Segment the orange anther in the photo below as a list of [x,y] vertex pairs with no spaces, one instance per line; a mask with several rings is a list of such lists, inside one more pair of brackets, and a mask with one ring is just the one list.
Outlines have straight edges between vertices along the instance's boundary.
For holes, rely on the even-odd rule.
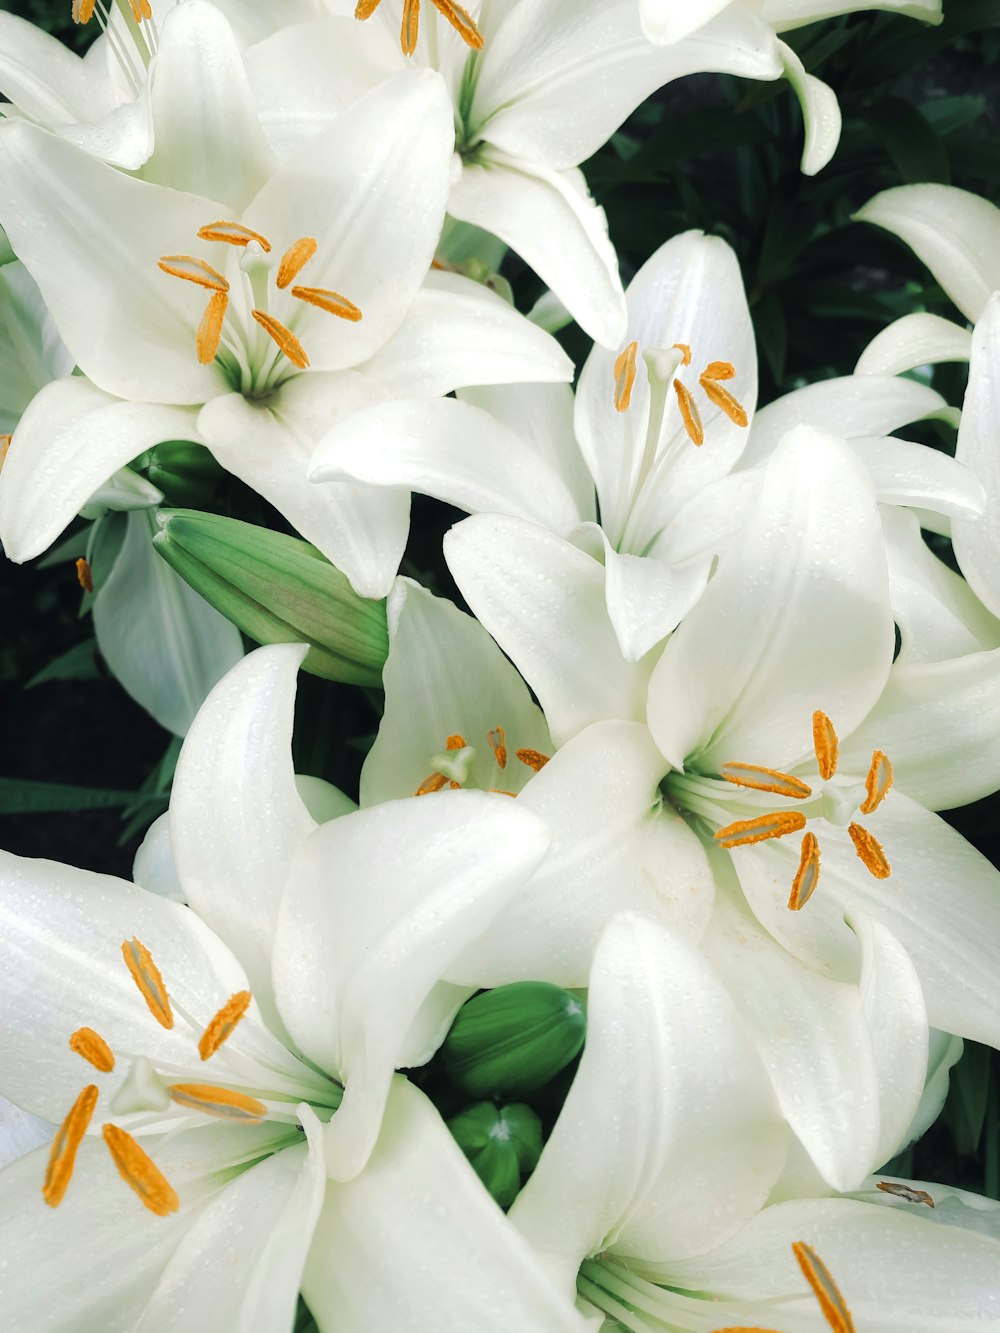
[[914,1204],[922,1204],[934,1209],[935,1205],[934,1199],[927,1191],[915,1188],[902,1182],[879,1181],[876,1185],[879,1190]]
[[79,585],[86,593],[93,593],[94,589],[94,583],[92,573],[92,569],[88,561],[85,558],[81,557],[76,560],[75,565],[76,573]]
[[168,1030],[173,1028],[174,1021],[169,999],[161,974],[147,948],[134,936],[130,941],[124,941],[121,947],[123,959],[150,1012],[160,1025]]
[[302,237],[295,241],[286,251],[281,260],[276,280],[278,288],[285,289],[294,280],[309,261],[316,253],[318,246],[316,239],[311,237]]
[[637,372],[636,368],[637,342],[632,340],[617,357],[613,365],[614,383],[614,404],[617,411],[623,413],[628,410]]
[[152,12],[150,0],[130,0],[130,4],[134,19],[139,22],[144,19],[148,20],[152,18]]
[[685,430],[692,442],[697,446],[701,446],[704,441],[704,432],[699,411],[692,395],[685,385],[680,380],[674,379],[673,386],[678,400],[678,404]]
[[207,1084],[173,1084],[167,1090],[172,1100],[179,1105],[196,1110],[211,1116],[235,1122],[248,1124],[257,1123],[267,1115],[267,1109],[265,1105],[253,1097],[224,1087]]
[[412,55],[416,47],[418,37],[419,15],[419,0],[404,0],[403,9],[400,40],[403,53],[408,56]]
[[69,1039],[69,1048],[101,1072],[111,1072],[115,1066],[115,1057],[109,1045],[95,1030],[85,1026],[75,1031]]
[[156,265],[165,273],[214,291],[224,292],[229,290],[229,283],[221,273],[205,261],[197,257],[181,255],[168,255],[160,258]]
[[432,773],[421,783],[414,793],[415,796],[419,796],[432,793],[440,790],[450,781],[443,774],[437,773]]
[[682,354],[682,366],[690,366],[692,359],[692,351],[690,345],[685,343],[676,343],[672,345],[673,349],[679,350]]
[[826,1319],[834,1333],[856,1333],[855,1325],[843,1297],[826,1266],[812,1247],[802,1242],[794,1242],[792,1248],[803,1274],[814,1292]]
[[225,291],[215,291],[210,299],[196,333],[196,349],[199,362],[204,365],[211,364],[217,353],[221,338],[229,298]]
[[121,1177],[137,1195],[146,1208],[158,1216],[165,1216],[178,1210],[179,1204],[178,1196],[160,1171],[131,1135],[111,1123],[103,1125],[102,1135]]
[[240,247],[245,247],[252,241],[256,241],[267,254],[271,251],[271,244],[265,236],[239,222],[221,220],[206,225],[199,229],[198,236],[205,240],[230,244]]
[[741,427],[748,427],[748,414],[741,404],[724,388],[713,380],[704,375],[698,380],[707,397],[737,425]]
[[12,434],[0,434],[0,469],[2,467],[6,458],[12,442]]
[[42,1190],[44,1200],[51,1207],[56,1208],[64,1197],[73,1173],[77,1151],[92,1118],[98,1099],[98,1088],[94,1085],[88,1085],[80,1093],[56,1134],[52,1142]]
[[867,798],[859,807],[861,813],[868,814],[872,813],[886,796],[892,785],[893,773],[891,762],[883,752],[876,750],[873,754],[869,770],[865,780]]
[[812,789],[801,779],[779,771],[760,766],[737,762],[726,762],[720,769],[721,778],[738,786],[769,792],[795,799],[806,799],[812,795]]
[[349,322],[360,322],[363,317],[362,311],[352,302],[337,292],[325,289],[300,286],[294,286],[291,291],[292,296]]
[[732,363],[723,361],[711,361],[702,373],[701,378],[713,381],[722,381],[731,379],[735,377],[735,369]]
[[96,0],[73,0],[71,15],[73,22],[79,24],[86,24],[92,16],[94,11]]
[[487,740],[493,752],[498,766],[501,770],[506,767],[508,756],[505,740],[505,732],[503,727],[499,726],[487,733]]
[[835,774],[838,761],[838,736],[828,716],[820,710],[815,710],[812,716],[813,738],[814,750],[822,779],[827,780]]
[[288,328],[272,316],[267,313],[255,308],[251,312],[253,318],[269,335],[288,359],[299,369],[306,369],[309,364],[309,360],[300,342]]
[[806,817],[797,811],[782,811],[759,816],[751,819],[736,821],[717,831],[714,836],[715,840],[727,848],[748,845],[800,831],[805,827]]
[[466,748],[467,742],[461,734],[456,733],[448,736],[446,740],[446,750],[449,751],[457,750]]
[[813,833],[808,832],[804,835],[801,847],[800,863],[794,878],[788,904],[789,909],[795,911],[800,910],[813,894],[818,883],[820,867],[820,855],[818,841]]
[[527,748],[522,748],[515,751],[517,758],[525,765],[537,772],[541,770],[550,760],[550,757],[543,754],[535,749]]
[[851,822],[848,827],[848,832],[854,845],[856,853],[874,878],[881,879],[888,878],[892,872],[880,843],[870,832],[857,823]]
[[198,1048],[202,1061],[208,1060],[228,1039],[247,1011],[252,998],[250,991],[245,990],[234,994],[220,1009],[210,1021],[199,1039]]
[[433,5],[458,33],[464,42],[472,49],[482,49],[484,41],[470,14],[452,0],[430,0]]

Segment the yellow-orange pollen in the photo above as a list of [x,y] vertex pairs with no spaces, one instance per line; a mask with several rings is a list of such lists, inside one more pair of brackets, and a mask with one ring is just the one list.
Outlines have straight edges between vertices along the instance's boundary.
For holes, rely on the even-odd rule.
[[[728,849],[749,845],[803,830],[806,824],[806,817],[800,811],[784,810],[730,823],[714,833],[715,841]],[[738,762],[727,762],[720,768],[720,777],[737,786],[771,793],[795,800],[807,800],[813,795],[812,788],[800,778],[774,769]],[[799,864],[794,877],[788,903],[789,910],[800,910],[813,894],[819,882],[820,854],[818,841],[812,832],[805,832],[801,846]],[[812,716],[813,747],[821,778],[827,782],[837,771],[839,742],[831,720],[819,709]],[[859,858],[875,878],[884,879],[892,872],[879,840],[860,824],[851,820],[847,830]],[[875,750],[865,781],[866,798],[858,808],[864,814],[874,813],[892,786],[892,766],[885,753]]]
[[0,468],[2,468],[10,448],[12,441],[12,434],[0,434]]
[[[812,1247],[804,1242],[798,1241],[792,1244],[793,1253],[803,1274],[818,1302],[827,1323],[834,1333],[858,1333],[846,1303],[827,1266]],[[750,1326],[740,1325],[717,1329],[713,1333],[781,1333],[777,1330],[765,1329],[758,1325]]]
[[[722,383],[735,377],[736,372],[732,363],[716,360],[708,363],[697,379],[705,397],[737,425],[744,428],[748,427],[748,414],[744,408]],[[613,366],[614,390],[614,404],[618,412],[628,411],[637,373],[638,341],[631,341],[616,359]],[[701,414],[694,396],[682,379],[674,378],[672,384],[683,426],[689,439],[699,448],[704,442],[705,436]],[[692,350],[688,343],[674,343],[672,349],[681,352],[681,365],[687,368],[692,362]]]
[[82,590],[88,593],[93,593],[94,589],[94,584],[91,566],[85,558],[81,557],[75,561],[75,567],[78,583]]
[[[103,1138],[121,1176],[148,1209],[161,1217],[178,1209],[178,1196],[162,1173],[131,1135],[111,1122],[102,1126]],[[91,1084],[82,1090],[53,1140],[42,1190],[44,1201],[54,1208],[62,1202],[73,1174],[78,1148],[92,1120],[99,1096],[98,1086]],[[268,1114],[267,1106],[256,1098],[217,1084],[177,1082],[165,1085],[165,1093],[176,1105],[237,1124],[257,1124]],[[148,949],[135,936],[120,947],[130,975],[154,1018],[167,1029],[174,1025],[170,1001],[159,970]],[[248,990],[233,994],[207,1024],[197,1044],[202,1061],[210,1059],[231,1035],[248,1010],[253,996]],[[108,1042],[94,1029],[83,1025],[69,1037],[69,1048],[101,1073],[114,1071],[117,1060]]]
[[[84,25],[88,23],[94,14],[96,6],[96,0],[72,0],[71,13],[72,21],[77,24]],[[153,15],[150,0],[128,0],[128,4],[132,17],[137,24],[145,20],[152,20]],[[101,14],[106,18],[103,8]]]
[[[430,0],[434,7],[451,25],[469,47],[477,50],[483,47],[483,39],[470,14],[452,0]],[[420,0],[403,0],[400,42],[403,53],[409,57],[415,52],[418,37]],[[355,11],[356,20],[365,20],[371,17],[377,9],[382,0],[358,0]]]
[[[446,772],[436,770],[428,775],[413,793],[417,797],[439,791],[446,787],[450,789],[459,789],[465,784]],[[486,738],[497,766],[501,771],[506,770],[509,760],[505,728],[498,725],[486,733]],[[515,758],[536,773],[549,762],[549,757],[534,749],[520,748],[514,751]],[[463,735],[457,733],[447,736],[445,753],[468,750],[468,743]],[[492,793],[516,796],[515,792],[499,788],[489,788]]]
[[[232,293],[231,284],[222,273],[202,258],[188,255],[165,255],[159,259],[158,266],[164,273],[208,290],[211,294],[196,333],[196,349],[199,363],[207,365],[215,359],[219,351]],[[202,226],[197,233],[200,240],[244,249],[254,243],[266,256],[272,252],[272,244],[266,236],[238,221],[218,220]],[[311,364],[303,345],[290,328],[268,311],[251,304],[250,316],[266,333],[284,356],[298,369],[305,369]],[[293,286],[288,294],[291,298],[350,322],[358,322],[364,317],[360,308],[343,295],[330,289],[308,286]],[[286,250],[278,265],[276,287],[284,292],[317,252],[318,244],[314,237],[300,237]]]

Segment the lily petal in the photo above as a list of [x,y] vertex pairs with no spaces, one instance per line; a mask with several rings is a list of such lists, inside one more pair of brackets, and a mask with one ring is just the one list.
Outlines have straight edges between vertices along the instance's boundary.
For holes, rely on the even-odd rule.
[[836,151],[841,135],[842,117],[836,95],[831,88],[816,77],[809,74],[793,49],[786,42],[778,42],[785,73],[800,103],[805,127],[805,141],[801,161],[801,171],[808,176],[815,175],[827,165]]
[[966,527],[978,526],[986,505],[986,495],[980,479],[981,469],[975,462],[962,463],[932,448],[893,437],[861,437],[850,439],[849,445],[870,476],[881,504],[904,505],[945,515],[953,520],[963,520]]
[[984,486],[987,500],[985,514],[970,521],[962,515],[952,524],[955,553],[963,573],[976,593],[994,614],[1000,613],[1000,465],[996,447],[995,428],[1000,399],[1000,294],[990,298],[973,333],[969,383],[963,408],[955,457],[971,470]]
[[967,329],[939,316],[923,312],[916,312],[901,317],[879,333],[868,345],[857,362],[854,374],[898,375],[926,364],[955,361],[968,361],[971,354],[971,335]]

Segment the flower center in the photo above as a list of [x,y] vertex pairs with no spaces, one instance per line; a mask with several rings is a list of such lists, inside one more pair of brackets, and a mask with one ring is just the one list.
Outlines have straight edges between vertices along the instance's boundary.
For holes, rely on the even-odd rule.
[[[159,46],[159,35],[149,0],[72,0],[72,21],[78,24],[87,24],[95,15],[110,49],[133,95],[138,96],[146,75],[146,71]],[[116,24],[113,20],[114,7],[118,10],[122,22]]]
[[[715,360],[709,362],[698,377],[698,383],[706,397],[737,425],[744,428],[748,426],[748,415],[743,407],[721,382],[735,378],[735,367],[729,362]],[[621,414],[628,410],[637,372],[638,341],[631,341],[614,361],[614,405]],[[705,438],[701,415],[694,395],[681,378],[673,376],[672,383],[684,429],[692,443],[700,447]],[[692,349],[687,343],[675,343],[670,350],[681,352],[680,366],[687,367],[692,364]],[[656,375],[658,368],[656,361],[647,356],[651,382]],[[656,423],[658,435],[662,417]]]
[[[434,7],[451,25],[469,47],[477,50],[483,48],[483,39],[470,14],[453,0],[430,0]],[[410,57],[414,53],[418,39],[420,0],[403,0],[400,46],[404,54]],[[355,11],[356,20],[366,20],[372,16],[382,0],[358,0]]]
[[[297,1105],[305,1100],[328,1112],[338,1107],[342,1089],[309,1070],[289,1053],[274,1058],[244,1055],[222,1050],[251,1006],[251,992],[242,990],[231,996],[201,1030],[196,1044],[201,1064],[218,1055],[225,1069],[224,1082],[204,1082],[199,1065],[160,1067],[142,1055],[129,1054],[130,1069],[111,1102],[114,1114],[151,1113],[131,1127],[154,1128],[168,1110],[172,1111],[171,1128],[176,1126],[176,1109],[248,1126],[272,1119],[298,1127]],[[102,1126],[102,1137],[122,1178],[148,1209],[161,1217],[178,1210],[177,1193],[131,1134],[110,1121]],[[46,1203],[55,1208],[62,1202],[73,1174],[78,1148],[89,1127],[99,1099],[99,1088],[92,1083],[83,1089],[53,1139],[42,1192]],[[135,936],[121,945],[123,960],[152,1017],[167,1031],[175,1028],[175,1012],[196,1033],[200,1026],[169,994],[154,958]],[[103,1036],[88,1026],[78,1028],[69,1038],[70,1049],[103,1075],[115,1070],[117,1057]]]
[[[438,791],[444,788],[457,789],[467,785],[478,752],[458,733],[447,736],[445,751],[430,758],[432,771],[420,784],[413,795],[420,796]],[[509,758],[505,729],[498,725],[487,733],[486,739],[497,768],[502,772],[507,769]],[[531,771],[537,772],[549,762],[549,757],[534,749],[520,748],[514,752],[517,759]],[[488,790],[495,793],[516,796],[517,792],[491,786]]]
[[[189,255],[165,255],[157,265],[167,275],[206,289],[211,294],[194,339],[200,364],[218,363],[241,393],[261,395],[276,387],[287,374],[286,361],[300,371],[309,367],[308,354],[292,328],[303,303],[350,322],[361,321],[362,311],[341,294],[328,289],[295,284],[295,280],[317,251],[317,241],[311,237],[300,237],[283,254],[271,284],[274,263],[268,238],[237,221],[217,221],[203,226],[197,234],[201,240],[241,249],[236,285],[205,259]],[[280,320],[271,308],[273,302],[285,318]]]

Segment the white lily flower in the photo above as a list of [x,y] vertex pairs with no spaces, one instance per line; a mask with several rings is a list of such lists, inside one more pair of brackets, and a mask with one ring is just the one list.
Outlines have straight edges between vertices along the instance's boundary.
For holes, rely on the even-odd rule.
[[[942,21],[942,0],[736,0],[697,0],[692,4],[678,5],[675,0],[637,0],[643,30],[652,41],[670,45],[688,40],[723,14],[746,11],[765,23],[777,34],[838,15],[870,10],[888,10],[933,23]],[[836,94],[816,76],[808,74],[796,53],[786,42],[776,40],[776,46],[786,74],[800,103],[805,124],[805,140],[801,168],[806,175],[814,175],[828,164],[839,143],[842,121]]]
[[673,48],[655,47],[642,34],[633,0],[520,0],[516,3],[471,3],[468,12],[450,3],[435,6],[453,25],[429,21],[416,41],[417,4],[407,0],[401,53],[398,0],[359,4],[357,17],[373,17],[364,25],[338,18],[287,30],[248,53],[248,65],[262,119],[275,143],[298,142],[368,82],[382,81],[390,69],[412,60],[440,69],[453,93],[457,157],[447,210],[453,217],[485,228],[516,250],[596,341],[612,347],[621,340],[625,316],[622,289],[603,211],[594,204],[579,168],[651,92],[674,79],[707,70],[771,79],[782,73],[770,29],[743,7],[722,15],[695,36]]

